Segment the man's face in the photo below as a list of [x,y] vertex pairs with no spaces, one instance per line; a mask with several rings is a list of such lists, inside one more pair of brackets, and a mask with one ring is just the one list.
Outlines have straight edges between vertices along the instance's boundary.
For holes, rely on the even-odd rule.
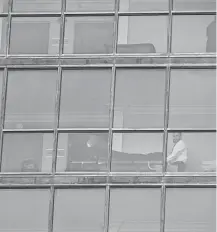
[[174,133],[173,136],[173,142],[176,143],[181,140],[181,134],[179,133]]

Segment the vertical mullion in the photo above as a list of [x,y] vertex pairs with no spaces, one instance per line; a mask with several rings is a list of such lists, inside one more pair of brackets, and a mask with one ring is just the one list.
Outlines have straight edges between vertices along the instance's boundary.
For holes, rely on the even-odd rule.
[[55,190],[54,186],[51,186],[50,191],[50,198],[49,207],[48,222],[48,232],[53,232],[53,227],[54,211],[54,206],[55,194]]
[[110,177],[112,158],[112,148],[113,130],[112,132],[114,117],[114,108],[115,94],[116,66],[115,67],[116,62],[115,55],[117,50],[118,30],[118,21],[119,17],[118,14],[119,8],[119,4],[120,0],[115,0],[115,11],[114,22],[113,41],[113,59],[112,76],[110,94],[110,101],[109,120],[109,127],[108,146],[108,165],[107,183],[105,196],[105,200],[104,227],[104,232],[109,232],[109,224],[110,204],[110,186],[108,185]]
[[160,211],[161,209],[160,218],[160,232],[164,232],[165,230],[165,214],[166,198],[166,187],[164,183],[161,187],[161,204]]
[[12,10],[13,0],[9,0],[8,5],[9,3],[8,7],[8,11],[7,24],[6,40],[6,57],[8,57],[10,46],[10,42],[11,30],[12,18],[11,14]]

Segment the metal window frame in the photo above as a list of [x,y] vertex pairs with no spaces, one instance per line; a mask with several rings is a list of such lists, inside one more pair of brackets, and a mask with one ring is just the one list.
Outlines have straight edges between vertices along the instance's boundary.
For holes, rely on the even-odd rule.
[[[110,198],[111,188],[159,188],[161,193],[160,231],[164,232],[165,228],[166,188],[216,188],[216,173],[170,173],[166,172],[166,157],[167,151],[168,133],[176,131],[182,131],[191,133],[196,132],[211,132],[216,133],[216,128],[203,128],[199,129],[189,128],[168,128],[171,69],[216,69],[216,53],[172,53],[171,49],[172,45],[172,25],[173,15],[215,15],[217,11],[177,11],[173,10],[173,0],[168,0],[168,11],[121,12],[118,8],[120,0],[115,0],[115,7],[114,11],[104,12],[70,12],[66,11],[66,0],[61,0],[61,12],[39,12],[33,13],[23,12],[13,12],[12,9],[13,0],[9,0],[8,5],[8,12],[0,13],[0,17],[7,18],[6,49],[5,54],[0,54],[0,68],[3,72],[3,81],[1,101],[0,134],[0,171],[2,162],[3,133],[54,133],[53,148],[52,169],[51,173],[6,173],[0,172],[0,189],[36,188],[44,188],[49,189],[50,195],[48,231],[52,232],[53,230],[55,191],[58,188],[65,188],[69,189],[80,188],[103,188],[105,192],[104,219],[104,232],[109,232]],[[26,129],[4,129],[4,123],[6,102],[8,75],[8,70],[14,70],[16,69],[50,69],[58,71],[58,82],[56,91],[55,114],[55,127],[52,129],[32,130]],[[158,68],[166,71],[164,118],[164,128],[141,128],[137,129],[121,128],[113,128],[116,72],[120,68],[135,68],[154,69]],[[90,68],[108,68],[112,70],[112,77],[110,93],[110,123],[108,128],[59,128],[59,120],[62,78],[63,69],[73,69],[75,68],[83,69]],[[91,173],[87,172],[56,172],[58,140],[58,135],[65,132],[97,132],[108,133],[109,137],[108,148],[108,154],[109,170],[105,172],[95,172]],[[113,133],[159,133],[163,133],[163,173],[153,173],[111,172],[112,148],[112,139]],[[120,16],[161,16],[168,16],[167,45],[167,52],[163,54],[117,54],[118,26],[118,21]],[[78,16],[110,16],[114,17],[114,41],[112,54],[64,54],[63,49],[65,21],[66,17],[76,17]],[[60,32],[59,55],[14,55],[9,53],[12,17],[59,17],[60,21]]]

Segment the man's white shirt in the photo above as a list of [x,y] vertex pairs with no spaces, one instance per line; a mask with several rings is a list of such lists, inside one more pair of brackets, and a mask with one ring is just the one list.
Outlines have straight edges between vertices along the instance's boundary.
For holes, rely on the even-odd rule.
[[187,148],[184,142],[182,141],[184,140],[181,140],[177,142],[174,146],[171,154],[167,157],[167,161],[172,163],[178,161],[184,162],[184,164],[187,160]]

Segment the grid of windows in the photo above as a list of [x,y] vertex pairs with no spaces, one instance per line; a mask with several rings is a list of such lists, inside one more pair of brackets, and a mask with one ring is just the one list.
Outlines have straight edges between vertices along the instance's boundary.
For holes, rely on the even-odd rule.
[[71,231],[90,232],[134,232],[145,231],[149,232],[192,231],[197,232],[216,231],[216,187],[216,0],[30,0],[1,0],[0,5],[0,86],[1,93],[0,152],[0,232],[30,231],[39,232],[67,232]]

